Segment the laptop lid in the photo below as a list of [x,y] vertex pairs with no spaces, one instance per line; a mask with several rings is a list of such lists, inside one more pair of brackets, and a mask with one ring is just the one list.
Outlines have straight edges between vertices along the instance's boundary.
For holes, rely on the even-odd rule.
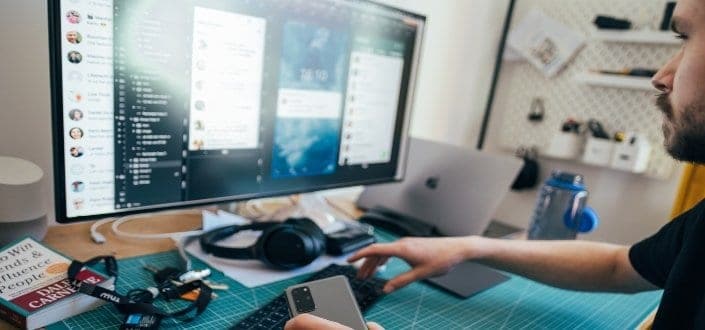
[[523,162],[516,157],[504,155],[496,155],[474,150],[411,137],[405,178],[403,182],[366,187],[358,200],[358,206],[364,209],[379,208],[424,221],[436,227],[441,234],[450,236],[479,235],[486,228],[500,203],[521,169]]

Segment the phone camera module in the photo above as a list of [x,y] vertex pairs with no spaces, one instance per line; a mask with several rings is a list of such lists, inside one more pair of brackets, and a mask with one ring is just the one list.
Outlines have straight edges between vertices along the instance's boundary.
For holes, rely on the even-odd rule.
[[309,287],[303,287],[296,288],[291,291],[292,297],[294,301],[295,306],[298,313],[310,313],[316,309]]

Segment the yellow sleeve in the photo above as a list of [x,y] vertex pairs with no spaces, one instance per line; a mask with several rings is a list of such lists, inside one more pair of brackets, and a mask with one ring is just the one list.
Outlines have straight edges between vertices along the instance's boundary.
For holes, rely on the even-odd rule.
[[671,215],[672,219],[692,208],[699,202],[705,198],[705,166],[701,165],[687,164],[684,168],[682,176],[674,203]]

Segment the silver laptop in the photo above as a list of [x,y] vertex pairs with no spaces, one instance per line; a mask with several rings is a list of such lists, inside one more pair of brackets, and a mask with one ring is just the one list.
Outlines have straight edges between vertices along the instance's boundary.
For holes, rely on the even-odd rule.
[[522,167],[523,161],[513,156],[497,155],[411,137],[410,141],[406,174],[403,182],[366,187],[359,198],[358,206],[364,209],[381,209],[388,210],[400,215],[421,220],[432,226],[442,235],[451,236],[474,235],[482,234]]

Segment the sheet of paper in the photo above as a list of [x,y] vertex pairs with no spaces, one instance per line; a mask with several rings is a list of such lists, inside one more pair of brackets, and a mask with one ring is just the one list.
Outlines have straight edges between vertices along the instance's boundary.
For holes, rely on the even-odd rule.
[[[346,264],[347,256],[338,257],[322,256],[308,266],[293,270],[278,270],[269,267],[257,260],[233,260],[214,257],[203,252],[196,239],[186,247],[186,251],[193,256],[202,260],[211,267],[220,271],[249,288],[260,286],[320,270],[333,263]],[[229,225],[243,225],[248,223],[247,219],[225,212],[214,213],[203,211],[203,230],[208,230]],[[254,244],[261,233],[252,231],[243,231],[219,242],[220,245],[235,247],[245,247]]]
[[216,228],[232,225],[245,225],[251,222],[247,219],[238,215],[219,210],[216,214],[209,211],[205,210],[202,213],[202,225],[203,231],[209,231]]

